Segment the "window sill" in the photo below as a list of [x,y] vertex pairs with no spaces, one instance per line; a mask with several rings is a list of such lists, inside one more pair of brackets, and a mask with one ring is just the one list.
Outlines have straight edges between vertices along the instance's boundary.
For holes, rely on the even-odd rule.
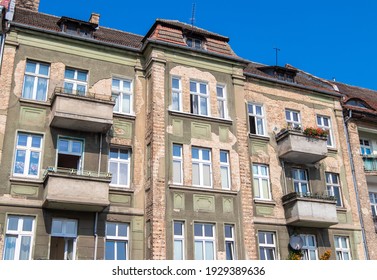
[[233,121],[230,119],[224,119],[215,117],[199,115],[183,112],[168,110],[168,111],[171,116],[186,117],[192,119],[200,120],[210,122],[214,122],[222,124],[231,125],[233,124]]
[[276,206],[276,202],[273,200],[264,200],[256,198],[254,198],[254,203],[257,204],[263,205]]
[[19,183],[23,183],[27,182],[28,183],[43,184],[44,182],[44,180],[39,178],[31,177],[18,177],[12,176],[14,177],[10,177],[9,180],[11,182]]
[[20,100],[19,98],[20,103],[24,103],[29,104],[38,105],[46,107],[50,107],[51,105],[50,101],[40,101],[31,99],[27,99],[20,97]]
[[129,193],[134,193],[135,190],[133,188],[127,187],[123,187],[111,185],[109,185],[109,190],[112,191],[116,192]]
[[259,140],[267,143],[268,142],[270,141],[270,137],[269,136],[265,136],[253,134],[249,133],[249,137],[250,139]]
[[337,154],[338,152],[339,151],[335,148],[329,147],[327,148],[329,153]]
[[122,118],[122,119],[135,120],[136,118],[136,116],[132,114],[128,114],[116,112],[113,112],[113,117]]
[[347,212],[347,209],[345,207],[341,206],[337,206],[336,209],[337,212]]
[[238,193],[238,191],[227,190],[210,188],[202,187],[191,186],[183,185],[179,185],[169,184],[169,189],[176,190],[185,190],[190,191],[212,193],[216,193],[232,195],[237,195]]

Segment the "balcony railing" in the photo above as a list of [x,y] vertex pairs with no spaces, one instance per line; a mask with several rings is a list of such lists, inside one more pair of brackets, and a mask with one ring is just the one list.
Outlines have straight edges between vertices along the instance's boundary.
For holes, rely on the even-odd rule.
[[364,170],[367,172],[377,172],[377,156],[375,155],[362,155],[364,166]]
[[68,168],[54,167],[48,167],[44,172],[43,177],[47,176],[48,173],[61,174],[70,175],[74,175],[86,177],[98,178],[107,179],[111,179],[112,175],[111,173],[107,172],[98,172],[94,171],[80,170]]
[[115,101],[113,97],[107,95],[95,93],[87,91],[84,92],[84,91],[73,90],[62,87],[57,87],[54,89],[54,93],[51,98],[52,99],[54,98],[54,94],[59,93],[65,94],[69,94],[75,96],[85,97],[87,98],[99,100],[110,101],[114,102]]

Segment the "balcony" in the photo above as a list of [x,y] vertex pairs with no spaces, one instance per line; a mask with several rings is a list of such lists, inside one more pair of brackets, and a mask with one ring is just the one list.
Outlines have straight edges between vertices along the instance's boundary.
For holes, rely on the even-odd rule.
[[368,173],[375,172],[377,172],[377,156],[375,155],[362,155],[364,166],[364,171]]
[[50,126],[67,129],[91,132],[100,132],[104,133],[109,130],[113,123],[113,111],[114,101],[108,96],[86,92],[87,93],[80,92],[66,93],[63,88],[55,88],[53,96],[51,98],[51,107]]
[[333,196],[323,195],[314,195],[309,193],[305,194],[293,192],[286,195],[282,197],[283,204],[285,212],[285,216],[287,225],[307,227],[327,228],[329,226],[337,224],[338,222],[336,207],[336,200]]
[[44,198],[43,207],[53,209],[58,209],[80,211],[85,211],[96,212],[101,211],[109,205],[109,184],[111,181],[111,174],[86,171],[81,171],[73,169],[56,168],[50,167],[44,172]]
[[308,136],[303,134],[301,130],[285,130],[277,134],[276,138],[278,149],[278,156],[285,161],[290,162],[301,164],[308,164],[315,163],[327,157],[327,139],[324,137],[319,137],[319,138]]

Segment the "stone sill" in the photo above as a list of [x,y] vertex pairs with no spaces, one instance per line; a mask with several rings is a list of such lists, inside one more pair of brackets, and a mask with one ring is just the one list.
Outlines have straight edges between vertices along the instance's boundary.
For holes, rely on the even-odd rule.
[[276,202],[273,200],[263,200],[255,198],[254,199],[254,203],[257,204],[263,205],[276,206]]
[[195,186],[179,185],[169,184],[168,187],[172,190],[180,190],[196,192],[215,193],[223,194],[234,195],[234,196],[238,194],[238,191],[226,190],[219,189],[194,187]]
[[341,206],[337,206],[336,209],[337,212],[345,212],[343,213],[347,212],[347,208]]
[[115,112],[113,112],[113,118],[118,118],[130,120],[135,120],[136,118],[136,116],[132,114],[126,114]]
[[134,188],[119,187],[115,186],[109,185],[109,191],[113,193],[117,192],[118,193],[126,193],[133,194],[135,192]]
[[45,101],[40,101],[31,99],[27,99],[20,97],[20,99],[19,100],[21,104],[23,103],[33,105],[37,105],[45,107],[51,107],[51,104],[49,100]]
[[250,139],[257,140],[259,140],[267,143],[268,142],[270,141],[270,137],[269,136],[265,136],[253,134],[249,133],[248,135]]
[[168,110],[169,115],[173,116],[189,118],[190,119],[198,120],[215,123],[223,124],[231,126],[233,123],[234,122],[230,119],[225,119],[214,117],[198,115],[189,113],[176,111],[170,110]]
[[39,178],[35,178],[21,177],[13,177],[9,178],[9,181],[13,183],[19,183],[17,184],[26,183],[41,184],[45,183],[43,182],[45,181]]

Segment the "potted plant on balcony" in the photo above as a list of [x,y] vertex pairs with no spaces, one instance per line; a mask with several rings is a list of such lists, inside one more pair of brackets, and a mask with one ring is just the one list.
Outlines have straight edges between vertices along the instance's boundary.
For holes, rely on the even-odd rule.
[[309,137],[316,138],[327,138],[328,134],[328,131],[320,128],[308,127],[303,130],[303,134]]

